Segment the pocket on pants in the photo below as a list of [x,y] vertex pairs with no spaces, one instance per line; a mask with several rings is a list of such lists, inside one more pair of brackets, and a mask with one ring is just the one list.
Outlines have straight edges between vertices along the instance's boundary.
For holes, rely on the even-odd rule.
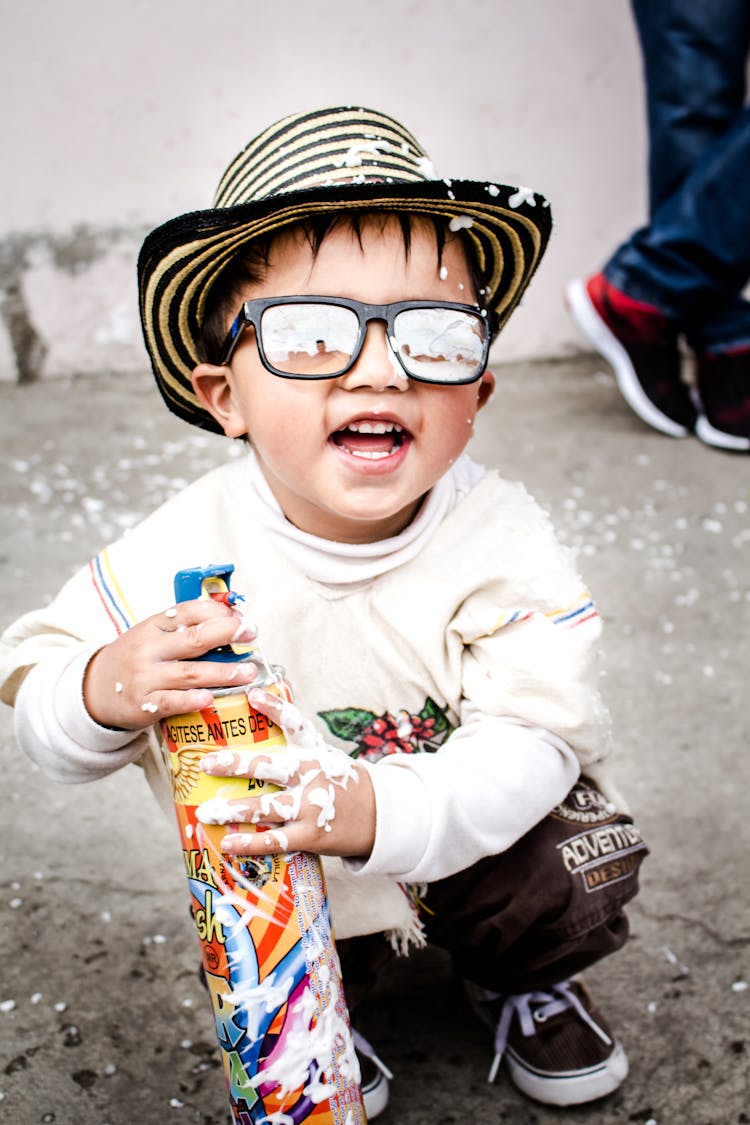
[[558,874],[568,877],[572,894],[566,937],[572,937],[591,928],[598,921],[611,917],[637,893],[639,867],[649,851],[631,816],[620,811],[585,777],[581,777],[562,803],[553,810],[544,823],[553,836]]

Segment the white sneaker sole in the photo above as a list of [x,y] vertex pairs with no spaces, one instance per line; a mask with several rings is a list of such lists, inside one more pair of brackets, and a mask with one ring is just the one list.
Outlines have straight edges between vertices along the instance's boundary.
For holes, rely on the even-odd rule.
[[732,451],[741,452],[750,451],[750,439],[744,438],[721,431],[712,426],[705,415],[700,414],[696,423],[695,434],[703,443],[712,447]]
[[613,1092],[620,1086],[627,1076],[629,1068],[626,1054],[621,1044],[616,1041],[612,1054],[599,1065],[581,1070],[562,1073],[556,1072],[550,1073],[532,1068],[511,1049],[507,1048],[506,1061],[510,1077],[516,1086],[529,1097],[541,1103],[561,1107],[582,1104],[601,1098]]
[[377,1076],[366,1086],[362,1086],[362,1098],[367,1120],[370,1121],[381,1114],[387,1107],[389,1099],[389,1081],[382,1072],[378,1071]]
[[579,329],[613,368],[619,391],[632,410],[645,422],[653,428],[671,437],[685,437],[691,434],[689,430],[660,411],[648,397],[641,386],[627,351],[598,314],[588,295],[584,281],[578,278],[565,286],[565,299],[571,314]]

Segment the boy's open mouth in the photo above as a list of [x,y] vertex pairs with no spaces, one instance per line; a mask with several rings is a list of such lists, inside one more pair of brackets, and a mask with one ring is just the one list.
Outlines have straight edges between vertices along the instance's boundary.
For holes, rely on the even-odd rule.
[[330,440],[337,446],[353,456],[374,460],[387,458],[400,449],[404,442],[410,440],[410,435],[400,424],[390,421],[363,419],[353,421],[331,434]]

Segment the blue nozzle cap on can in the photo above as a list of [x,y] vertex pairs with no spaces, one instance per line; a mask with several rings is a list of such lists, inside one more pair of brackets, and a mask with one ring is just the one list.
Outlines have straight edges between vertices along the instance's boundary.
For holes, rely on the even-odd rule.
[[[236,593],[230,589],[230,580],[235,568],[233,564],[213,564],[204,566],[184,569],[177,572],[174,578],[174,587],[175,599],[177,603],[203,598],[219,598],[231,606],[244,599],[242,595]],[[245,660],[255,651],[253,645],[235,645],[220,646],[194,659],[224,662],[233,662]]]
[[177,603],[197,599],[207,593],[203,583],[207,580],[214,580],[216,584],[216,590],[220,590],[222,584],[229,593],[231,576],[235,569],[233,564],[214,564],[205,566],[184,569],[177,572],[174,578],[174,587],[175,599]]

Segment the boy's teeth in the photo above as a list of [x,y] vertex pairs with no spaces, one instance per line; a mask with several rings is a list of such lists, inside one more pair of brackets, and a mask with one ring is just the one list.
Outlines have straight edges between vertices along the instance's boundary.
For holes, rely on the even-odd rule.
[[373,434],[383,434],[393,432],[402,433],[402,427],[395,423],[378,421],[380,422],[361,421],[349,423],[346,428],[347,430],[358,433]]
[[345,425],[332,436],[334,443],[348,452],[351,456],[371,460],[385,459],[393,455],[407,439],[402,425],[388,420],[363,418],[351,422]]

